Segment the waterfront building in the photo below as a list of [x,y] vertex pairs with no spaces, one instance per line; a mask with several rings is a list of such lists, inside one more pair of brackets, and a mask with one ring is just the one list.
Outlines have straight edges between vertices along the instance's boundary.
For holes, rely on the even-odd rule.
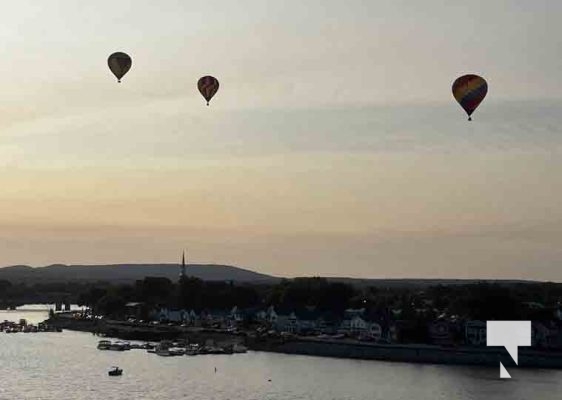
[[433,344],[442,345],[449,345],[453,344],[454,340],[454,332],[452,327],[449,321],[445,320],[439,320],[429,324],[428,330],[430,339]]
[[142,314],[144,303],[140,302],[129,302],[125,304],[125,314],[126,318],[129,318],[142,319]]
[[348,316],[353,315],[351,318],[344,319],[341,323],[338,332],[341,333],[364,340],[381,341],[383,338],[385,342],[391,342],[391,336],[390,327],[387,323],[383,328],[383,324],[384,323],[373,317],[373,318],[362,317],[363,312],[359,313],[347,313]]
[[377,322],[373,322],[369,324],[368,333],[367,331],[368,335],[367,336],[371,339],[376,341],[380,341],[382,337],[383,330],[381,325]]
[[190,323],[192,320],[193,310],[189,311],[182,309],[169,309],[164,307],[159,310],[151,314],[151,319],[161,322]]
[[260,321],[261,322],[265,322],[271,324],[275,324],[276,320],[277,322],[278,315],[275,310],[274,306],[270,306],[267,310],[261,310],[256,313],[256,320]]
[[465,324],[465,343],[470,345],[479,346],[486,346],[487,340],[487,333],[486,322],[477,320],[467,321]]
[[367,331],[368,327],[368,323],[360,316],[355,314],[349,322],[349,332],[353,335],[360,335]]
[[198,320],[199,320],[199,317],[196,312],[192,309],[191,309],[188,314],[188,319],[186,322],[192,325],[196,325]]
[[282,333],[290,333],[295,334],[299,333],[299,322],[297,317],[295,313],[291,312],[290,314],[286,315],[278,315],[277,319],[274,326],[275,330]]

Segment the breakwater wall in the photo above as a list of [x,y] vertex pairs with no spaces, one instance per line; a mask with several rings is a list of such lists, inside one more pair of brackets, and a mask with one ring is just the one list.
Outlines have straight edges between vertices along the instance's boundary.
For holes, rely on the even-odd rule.
[[[278,342],[268,341],[256,341],[250,344],[250,348],[254,350],[304,355],[371,360],[379,360],[418,363],[473,365],[482,365],[498,367],[500,360],[506,368],[515,366],[514,362],[504,348],[472,347],[444,347],[425,345],[381,345],[347,341],[331,341],[308,339],[297,339]],[[519,348],[519,367],[536,368],[551,368],[562,369],[562,352],[547,352]]]

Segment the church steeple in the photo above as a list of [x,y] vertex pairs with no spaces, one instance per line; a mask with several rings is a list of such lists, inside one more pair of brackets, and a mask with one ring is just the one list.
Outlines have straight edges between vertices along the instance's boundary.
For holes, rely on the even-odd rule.
[[185,251],[183,251],[182,254],[182,260],[180,272],[180,278],[185,278],[186,276],[186,272],[185,255]]

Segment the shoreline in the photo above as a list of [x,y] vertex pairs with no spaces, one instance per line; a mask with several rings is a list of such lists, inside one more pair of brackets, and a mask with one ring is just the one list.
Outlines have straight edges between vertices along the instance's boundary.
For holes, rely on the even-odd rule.
[[539,369],[562,369],[562,352],[554,352],[542,351],[519,348],[519,362],[517,366],[504,348],[474,347],[445,347],[422,344],[393,344],[389,345],[381,344],[364,343],[353,341],[338,341],[320,340],[313,338],[299,338],[279,343],[257,343],[249,348],[260,351],[339,358],[401,362],[424,364],[441,364],[483,366],[498,367],[500,361],[506,368],[513,367]]
[[168,326],[139,326],[120,321],[112,321],[96,322],[56,318],[47,320],[48,324],[65,329],[88,332],[126,340],[155,341],[183,338],[194,342],[203,343],[207,340],[212,340],[217,343],[230,344],[238,343],[247,346],[249,350],[258,351],[326,357],[368,360],[373,360],[428,364],[447,364],[498,367],[500,362],[506,367],[554,369],[562,369],[562,351],[547,351],[519,347],[519,362],[517,366],[504,348],[457,346],[446,347],[424,344],[380,344],[348,340],[334,340],[305,337],[283,338],[257,337],[243,333],[234,333],[218,330],[188,327]]

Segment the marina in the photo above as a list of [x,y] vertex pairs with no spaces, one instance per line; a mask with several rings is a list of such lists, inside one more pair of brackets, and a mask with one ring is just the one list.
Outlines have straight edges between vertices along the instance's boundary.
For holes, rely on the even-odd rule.
[[2,322],[0,322],[0,332],[9,333],[30,333],[53,332],[62,332],[62,328],[53,326],[41,322],[36,325],[34,324],[28,324],[27,320],[21,319],[17,322],[5,320]]
[[[132,349],[128,351],[101,351],[96,348],[100,339],[90,333],[65,330],[61,333],[38,335],[0,335],[0,359],[9,361],[0,364],[0,369],[3,379],[0,389],[0,398],[13,399],[70,400],[123,400],[127,399],[150,400],[203,399],[226,400],[238,398],[278,400],[297,398],[310,400],[343,399],[361,400],[374,399],[427,399],[472,400],[476,399],[499,400],[506,399],[505,390],[518,394],[518,398],[539,398],[543,400],[557,400],[562,389],[562,371],[509,368],[513,378],[509,384],[498,379],[497,367],[491,368],[397,363],[303,356],[251,351],[238,355],[209,355],[160,357],[155,354],[147,354],[146,350]],[[109,372],[114,365],[123,371],[120,375],[110,376]],[[81,389],[78,395],[76,388],[78,381]]]
[[105,339],[98,342],[97,349],[104,351],[114,351],[143,350],[150,354],[154,354],[162,357],[185,356],[191,356],[213,354],[240,354],[248,352],[248,348],[241,344],[237,343],[219,346],[210,341],[203,345],[196,343],[187,343],[187,341],[175,341],[163,340],[158,343],[153,343],[149,342],[143,343],[132,343],[124,341],[113,341]]

